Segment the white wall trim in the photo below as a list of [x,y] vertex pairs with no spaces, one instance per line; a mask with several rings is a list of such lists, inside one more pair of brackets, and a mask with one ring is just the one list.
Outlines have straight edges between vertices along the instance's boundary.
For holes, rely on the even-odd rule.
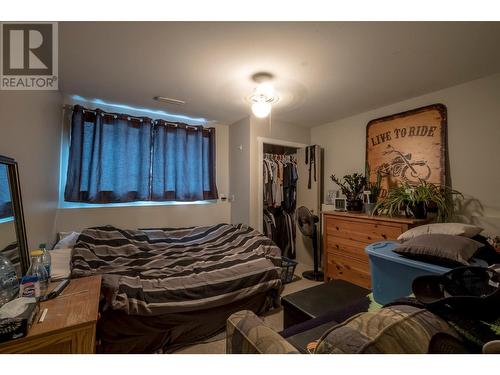
[[277,139],[262,137],[257,137],[258,149],[258,216],[258,230],[263,234],[263,152],[263,144],[270,144],[289,147],[293,147],[298,149],[306,147],[310,145],[301,143],[293,142]]

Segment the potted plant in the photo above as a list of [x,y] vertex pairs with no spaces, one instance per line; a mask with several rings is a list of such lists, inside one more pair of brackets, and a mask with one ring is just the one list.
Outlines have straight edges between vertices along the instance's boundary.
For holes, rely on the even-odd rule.
[[370,165],[366,162],[365,173],[366,185],[365,190],[370,193],[369,198],[369,202],[365,202],[365,212],[368,214],[373,214],[377,202],[380,195],[381,189],[382,175],[380,170],[377,170],[375,182],[371,182],[370,179],[371,172]]
[[347,211],[352,212],[361,212],[363,208],[363,202],[361,198],[364,188],[366,184],[366,178],[362,175],[358,173],[355,173],[350,175],[346,175],[343,177],[343,181],[339,179],[334,175],[331,175],[331,180],[339,186],[342,192],[346,197],[346,207]]
[[437,214],[437,222],[445,222],[452,215],[454,206],[452,197],[455,195],[463,197],[462,193],[445,186],[441,186],[421,180],[418,184],[414,185],[404,181],[398,186],[389,189],[387,196],[378,202],[374,210],[380,214],[386,214],[390,216],[399,216],[403,210],[408,218],[412,216],[418,219],[426,219],[429,207],[433,207]]

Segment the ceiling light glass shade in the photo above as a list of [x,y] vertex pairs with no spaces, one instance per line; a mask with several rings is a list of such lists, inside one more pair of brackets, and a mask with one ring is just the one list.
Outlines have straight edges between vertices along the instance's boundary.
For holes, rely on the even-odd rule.
[[252,105],[252,111],[255,116],[259,118],[263,118],[267,117],[270,113],[272,107],[270,103],[266,102],[254,102]]

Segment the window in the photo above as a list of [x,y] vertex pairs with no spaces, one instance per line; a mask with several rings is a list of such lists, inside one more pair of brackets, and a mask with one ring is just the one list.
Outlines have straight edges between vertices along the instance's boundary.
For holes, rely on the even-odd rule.
[[146,117],[134,117],[126,115],[109,113],[98,110],[88,110],[80,106],[75,106],[73,110],[68,168],[65,192],[65,201],[88,203],[115,203],[141,201],[192,201],[214,199],[218,198],[215,180],[215,129],[150,119]]

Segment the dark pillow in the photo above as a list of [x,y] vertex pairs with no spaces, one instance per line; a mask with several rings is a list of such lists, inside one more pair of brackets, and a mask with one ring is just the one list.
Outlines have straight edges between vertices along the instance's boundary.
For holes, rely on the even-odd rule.
[[469,261],[483,244],[466,237],[460,236],[441,234],[420,235],[397,246],[394,252],[411,258],[435,263],[453,265],[469,265]]

